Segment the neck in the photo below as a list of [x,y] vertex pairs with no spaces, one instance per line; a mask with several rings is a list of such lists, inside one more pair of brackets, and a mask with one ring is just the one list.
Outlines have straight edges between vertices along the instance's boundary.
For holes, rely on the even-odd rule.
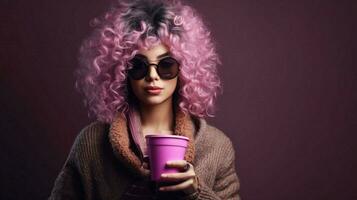
[[149,132],[152,134],[154,133],[161,134],[171,134],[173,133],[169,131],[173,131],[174,127],[174,114],[172,102],[172,99],[168,99],[168,100],[160,104],[156,105],[140,105],[141,130],[144,135]]

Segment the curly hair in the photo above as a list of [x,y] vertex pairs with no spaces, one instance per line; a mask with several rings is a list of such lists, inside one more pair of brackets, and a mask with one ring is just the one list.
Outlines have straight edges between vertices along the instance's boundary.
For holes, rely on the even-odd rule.
[[210,33],[197,12],[191,7],[175,0],[136,0],[116,3],[102,16],[93,19],[90,23],[94,30],[82,43],[79,52],[79,66],[75,73],[77,90],[84,94],[84,103],[89,109],[89,115],[94,114],[98,121],[111,123],[116,112],[127,113],[131,104],[129,100],[129,84],[127,79],[128,61],[133,58],[140,48],[147,49],[158,43],[163,43],[167,45],[170,52],[180,63],[179,86],[175,103],[183,111],[197,117],[213,116],[215,100],[221,88],[221,83],[217,71],[217,65],[220,61],[211,38]]

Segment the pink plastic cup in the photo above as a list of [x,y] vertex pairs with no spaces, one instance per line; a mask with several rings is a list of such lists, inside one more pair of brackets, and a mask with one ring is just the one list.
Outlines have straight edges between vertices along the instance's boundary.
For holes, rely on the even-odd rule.
[[166,162],[170,160],[184,160],[184,157],[186,150],[188,144],[189,138],[183,136],[169,135],[146,135],[145,137],[146,139],[149,157],[151,173],[151,180],[154,181],[160,182],[160,177],[162,173],[176,173],[180,170],[176,168],[170,168],[166,167]]

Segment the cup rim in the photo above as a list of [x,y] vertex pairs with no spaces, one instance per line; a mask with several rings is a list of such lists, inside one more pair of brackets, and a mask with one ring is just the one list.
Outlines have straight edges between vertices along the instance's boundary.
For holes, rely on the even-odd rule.
[[171,138],[175,138],[184,139],[189,141],[189,138],[185,136],[173,135],[161,135],[149,134],[144,137],[146,138],[150,138],[148,137],[153,138],[158,137]]

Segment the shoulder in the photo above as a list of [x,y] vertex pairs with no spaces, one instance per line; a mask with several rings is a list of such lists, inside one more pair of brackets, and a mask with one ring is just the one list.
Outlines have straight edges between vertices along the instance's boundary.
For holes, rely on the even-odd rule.
[[221,155],[226,154],[234,154],[234,150],[232,141],[228,135],[218,128],[214,126],[207,123],[205,119],[198,119],[196,122],[197,131],[196,134],[196,145],[198,152],[205,152],[207,153],[212,151],[213,152],[221,154]]
[[104,123],[97,121],[95,121],[86,126],[81,130],[77,136],[76,141],[85,141],[89,142],[96,138],[103,136],[103,131],[104,133],[108,125]]
[[207,122],[206,120],[201,118],[202,119],[196,119],[196,139],[202,141],[208,145],[211,146],[218,146],[227,145],[232,146],[232,142],[228,135],[218,128],[208,123]]
[[108,124],[103,123],[98,121],[95,121],[84,127],[79,133],[76,138],[72,147],[72,151],[77,152],[77,154],[81,154],[81,156],[91,153],[97,149],[106,137],[107,133]]
[[213,140],[221,144],[226,144],[231,143],[231,140],[223,131],[212,125],[207,124],[206,129],[207,137],[208,137]]

